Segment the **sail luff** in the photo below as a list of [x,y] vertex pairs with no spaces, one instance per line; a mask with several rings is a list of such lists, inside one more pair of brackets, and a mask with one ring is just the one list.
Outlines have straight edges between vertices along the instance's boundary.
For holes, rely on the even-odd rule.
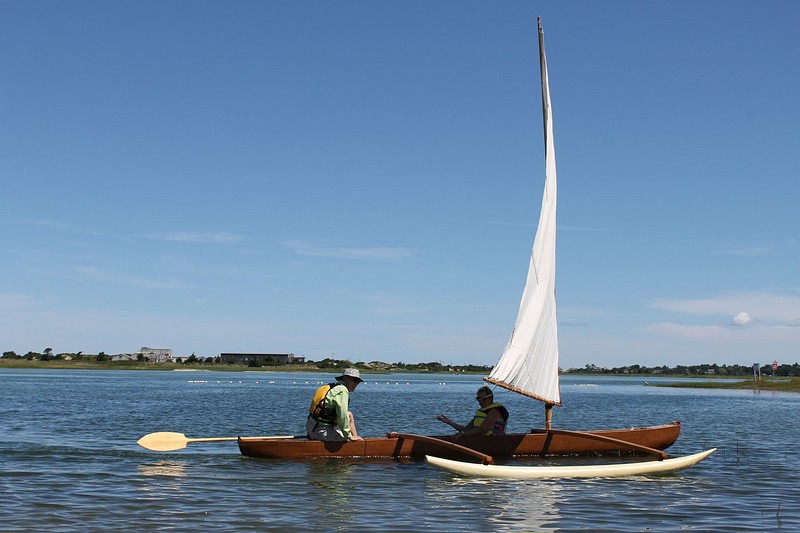
[[553,405],[560,405],[558,365],[559,354],[555,294],[555,264],[557,186],[551,103],[547,65],[544,47],[543,29],[539,18],[539,44],[545,150],[545,184],[541,205],[540,217],[531,253],[527,278],[514,329],[502,355],[487,379],[485,380]]

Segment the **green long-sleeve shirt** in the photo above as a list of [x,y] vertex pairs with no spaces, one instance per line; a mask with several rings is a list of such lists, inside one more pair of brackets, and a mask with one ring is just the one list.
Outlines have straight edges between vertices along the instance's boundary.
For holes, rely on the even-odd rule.
[[327,394],[325,400],[325,407],[334,409],[336,413],[336,425],[345,438],[349,440],[352,436],[352,432],[350,427],[348,414],[349,406],[349,391],[343,382],[338,381],[337,386],[331,388]]

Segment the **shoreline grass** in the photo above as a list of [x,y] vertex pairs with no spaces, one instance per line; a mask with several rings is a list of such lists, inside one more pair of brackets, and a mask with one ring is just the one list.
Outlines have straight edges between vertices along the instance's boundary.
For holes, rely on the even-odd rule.
[[759,381],[755,381],[751,379],[743,379],[740,381],[730,382],[706,381],[671,383],[648,383],[649,386],[663,387],[684,388],[720,389],[739,390],[754,390],[793,392],[800,392],[800,378],[796,377],[786,378],[763,378]]

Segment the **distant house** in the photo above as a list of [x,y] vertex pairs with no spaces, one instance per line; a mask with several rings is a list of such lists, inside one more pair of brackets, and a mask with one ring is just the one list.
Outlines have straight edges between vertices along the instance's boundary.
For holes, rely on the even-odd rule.
[[292,353],[275,354],[255,353],[220,353],[220,362],[223,364],[235,364],[248,365],[252,362],[262,365],[266,363],[275,363],[282,364],[301,363],[305,362],[305,357],[301,356],[296,356]]
[[128,354],[119,354],[111,356],[111,360],[114,361],[136,361],[137,359],[136,355]]
[[138,351],[144,358],[150,362],[161,363],[173,361],[172,350],[170,349],[160,349],[147,347],[143,347]]

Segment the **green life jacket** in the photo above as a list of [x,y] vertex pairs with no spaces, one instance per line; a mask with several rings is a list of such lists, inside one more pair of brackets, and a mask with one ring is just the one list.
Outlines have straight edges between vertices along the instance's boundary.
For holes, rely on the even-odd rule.
[[320,422],[328,424],[335,425],[337,420],[337,416],[335,408],[326,406],[326,401],[328,393],[336,386],[346,386],[339,382],[333,382],[319,387],[315,393],[311,402],[309,410],[309,416]]
[[480,427],[486,418],[490,410],[497,408],[501,410],[501,418],[495,422],[494,426],[489,430],[483,433],[484,436],[505,434],[507,422],[509,415],[508,411],[501,403],[494,402],[483,408],[480,408],[476,411],[474,419],[470,423],[468,427]]

